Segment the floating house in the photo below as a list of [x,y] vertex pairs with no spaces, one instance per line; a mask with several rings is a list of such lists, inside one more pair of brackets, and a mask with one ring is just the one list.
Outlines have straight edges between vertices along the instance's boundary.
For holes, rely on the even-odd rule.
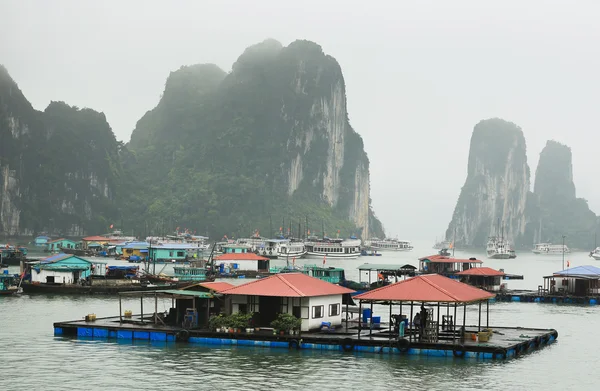
[[173,268],[174,272],[174,276],[178,281],[182,281],[199,282],[207,280],[207,272],[206,268],[202,267],[188,266],[176,266]]
[[173,261],[171,260],[180,261],[186,261],[191,258],[196,259],[201,256],[203,249],[192,243],[160,243],[149,247],[148,248],[148,252],[149,258],[157,261],[158,262]]
[[419,259],[419,272],[423,274],[438,274],[446,276],[450,276],[462,271],[467,270],[471,268],[480,266],[483,262],[475,258],[463,259],[459,259],[437,254],[425,257]]
[[56,255],[51,256],[31,265],[31,283],[37,283],[60,284],[76,284],[81,280],[94,275],[104,276],[106,263],[102,262],[93,262],[74,255],[61,253]]
[[82,238],[82,249],[89,249],[102,247],[108,243],[109,243],[110,239],[102,236],[87,236],[89,237]]
[[455,274],[459,279],[460,281],[490,292],[497,292],[504,288],[506,285],[502,283],[503,279],[506,275],[503,271],[494,270],[488,267],[477,267],[461,271]]
[[572,295],[581,297],[592,296],[596,297],[600,295],[600,268],[589,265],[570,268],[553,273],[553,276],[544,276],[544,292],[551,295],[555,294],[566,295]]
[[[388,280],[395,280],[392,282],[397,282],[399,278],[415,276],[416,272],[416,267],[409,264],[402,265],[380,264],[365,263],[358,267],[359,273],[359,283],[367,282],[370,286],[372,282],[380,281],[381,277]],[[373,276],[373,272],[377,274],[377,277]]]
[[37,247],[45,247],[48,241],[50,241],[50,237],[43,235],[39,236],[37,236],[34,240],[34,245]]
[[282,273],[231,288],[219,293],[232,297],[231,313],[243,312],[241,313],[253,312],[259,314],[256,321],[259,326],[269,327],[271,321],[275,320],[279,313],[289,313],[302,321],[301,331],[320,329],[323,323],[335,328],[342,325],[342,310],[343,296],[354,292],[352,290],[311,277],[301,273]]
[[149,246],[147,242],[129,242],[121,247],[122,251],[122,256],[131,261],[140,261],[147,258],[148,254],[148,246]]
[[244,253],[227,253],[214,257],[214,263],[216,267],[222,270],[225,269],[245,271],[265,272],[269,272],[270,266],[270,259],[250,252],[246,252]]
[[47,242],[46,245],[46,251],[49,252],[61,252],[62,249],[74,249],[78,247],[78,246],[77,242],[68,239],[62,238],[54,240],[52,240]]

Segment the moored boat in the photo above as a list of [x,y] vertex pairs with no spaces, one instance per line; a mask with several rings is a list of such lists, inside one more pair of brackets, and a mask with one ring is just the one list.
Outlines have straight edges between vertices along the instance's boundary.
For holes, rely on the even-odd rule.
[[557,245],[549,243],[539,243],[535,245],[533,250],[532,248],[532,253],[539,255],[550,255],[567,254],[571,252],[567,245]]
[[17,276],[6,273],[2,273],[0,276],[0,296],[4,296],[11,295],[17,293],[19,289],[18,286],[18,280]]
[[493,259],[509,259],[511,255],[510,250],[510,246],[508,242],[502,237],[498,237],[492,236],[488,240],[486,251],[488,258]]
[[371,238],[370,240],[366,240],[364,244],[368,249],[379,251],[412,251],[413,247],[410,241],[394,239],[387,238],[385,239]]
[[326,237],[319,239],[315,237],[311,237],[305,242],[306,250],[307,250],[306,257],[311,258],[357,258],[361,253],[361,240],[356,238],[346,239],[340,239],[338,238],[334,239]]
[[595,260],[600,260],[600,247],[596,247],[594,251],[590,252],[590,257],[591,257]]

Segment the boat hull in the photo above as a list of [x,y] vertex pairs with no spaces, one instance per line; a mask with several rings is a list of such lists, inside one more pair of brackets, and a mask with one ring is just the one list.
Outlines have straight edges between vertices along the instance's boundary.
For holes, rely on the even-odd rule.
[[122,292],[141,291],[150,291],[166,289],[176,289],[185,287],[193,284],[193,282],[180,282],[171,284],[151,285],[132,284],[122,285],[93,285],[89,286],[54,284],[44,284],[24,283],[22,286],[24,293],[69,294],[117,294]]
[[488,258],[493,259],[510,259],[510,254],[488,254]]
[[348,253],[350,254],[342,253],[323,253],[307,252],[305,256],[307,258],[313,258],[323,259],[324,257],[332,259],[336,258],[343,259],[354,259],[359,257],[361,253]]
[[593,254],[591,255],[590,256],[595,260],[600,260],[600,254]]

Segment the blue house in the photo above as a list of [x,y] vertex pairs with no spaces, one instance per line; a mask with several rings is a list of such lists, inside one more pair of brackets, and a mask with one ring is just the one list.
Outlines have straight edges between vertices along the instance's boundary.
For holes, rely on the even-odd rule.
[[105,274],[105,262],[90,261],[71,254],[60,253],[46,258],[31,266],[31,282],[44,283],[75,284],[81,279],[84,279],[92,275],[97,275],[101,276]]
[[193,258],[200,258],[203,249],[192,243],[165,243],[151,246],[148,249],[149,258],[158,261],[184,261]]
[[50,237],[46,236],[39,236],[34,239],[34,245],[38,247],[45,247],[47,243],[50,239]]
[[62,249],[73,249],[77,248],[77,243],[74,241],[67,239],[61,238],[56,240],[48,241],[46,244],[46,250],[49,252],[61,252]]

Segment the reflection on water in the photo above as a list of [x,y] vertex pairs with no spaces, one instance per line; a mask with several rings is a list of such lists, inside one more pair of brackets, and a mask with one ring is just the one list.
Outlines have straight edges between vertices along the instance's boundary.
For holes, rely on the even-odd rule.
[[[241,347],[211,348],[196,345],[73,339],[53,336],[52,322],[76,319],[93,312],[100,316],[116,315],[119,307],[114,297],[21,295],[17,297],[0,297],[0,338],[3,343],[3,352],[0,357],[3,379],[12,379],[4,389],[11,390],[34,389],[89,390],[124,389],[134,390],[269,389],[317,390],[353,388],[378,390],[391,388],[438,390],[459,389],[463,390],[500,389],[504,390],[597,389],[593,375],[600,361],[596,352],[600,347],[595,331],[600,329],[600,307],[591,307],[520,303],[498,303],[491,305],[490,324],[556,328],[559,332],[559,342],[546,349],[506,362],[476,362],[450,358],[403,357],[399,356]],[[516,260],[490,261],[484,259],[485,265],[496,268],[504,267],[506,272],[525,275],[526,281],[510,281],[508,286],[535,289],[541,282],[541,276],[561,269],[561,257],[540,259],[528,254],[520,254]],[[327,260],[328,265],[345,267],[351,279],[359,279],[355,267],[365,262],[378,263],[417,263],[415,258],[435,252],[423,246],[421,251],[348,260]],[[594,263],[579,254],[570,254],[571,266]],[[124,308],[138,309],[138,300],[125,300]],[[482,254],[460,254],[455,256],[482,256]],[[476,309],[472,308],[468,315],[474,318]],[[312,260],[300,260],[299,264],[316,262]]]

